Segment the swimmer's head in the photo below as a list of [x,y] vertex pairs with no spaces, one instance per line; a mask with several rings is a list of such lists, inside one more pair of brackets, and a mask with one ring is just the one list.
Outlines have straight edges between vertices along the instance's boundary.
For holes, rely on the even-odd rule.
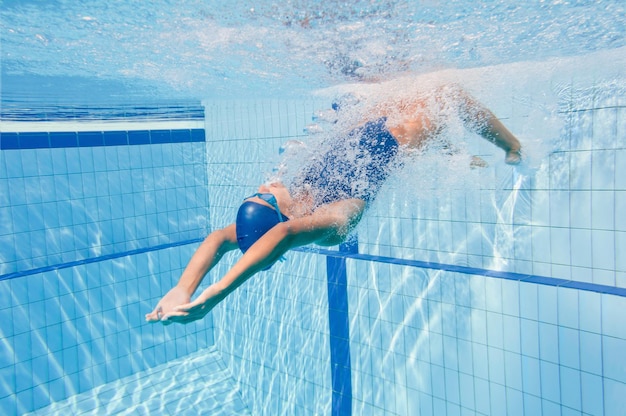
[[271,207],[255,201],[247,200],[242,203],[238,211],[236,221],[236,229],[237,241],[240,249],[244,253],[258,240],[273,227],[281,222],[289,220],[281,213],[275,198],[271,193],[258,193],[249,198],[257,197],[268,203]]

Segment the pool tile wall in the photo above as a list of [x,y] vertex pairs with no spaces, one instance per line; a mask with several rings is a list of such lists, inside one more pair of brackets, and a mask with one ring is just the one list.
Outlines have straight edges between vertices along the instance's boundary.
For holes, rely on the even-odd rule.
[[558,111],[546,116],[546,123],[558,123],[561,129],[546,138],[533,129],[539,118],[531,113],[535,106],[556,106],[556,103],[528,103],[523,100],[511,100],[504,109],[494,108],[496,114],[513,114],[501,120],[524,141],[529,141],[526,153],[528,164],[515,169],[502,163],[503,153],[489,143],[469,135],[465,137],[476,154],[484,155],[491,166],[484,170],[459,170],[474,182],[445,181],[451,170],[447,162],[428,165],[433,169],[425,173],[434,179],[417,182],[425,188],[416,188],[415,193],[406,191],[406,185],[411,183],[411,174],[425,174],[423,170],[409,164],[408,169],[389,181],[388,186],[374,204],[365,223],[359,230],[361,253],[456,264],[571,280],[578,282],[625,288],[626,265],[621,259],[626,237],[624,222],[619,214],[624,206],[626,184],[624,180],[626,123],[626,98],[617,90],[607,98],[592,99],[597,89],[572,85],[570,89],[587,91],[588,99],[572,98],[566,92],[553,99],[559,100]]
[[[330,414],[332,404],[332,394],[329,337],[326,266],[324,257],[309,253],[289,252],[284,262],[279,262],[268,271],[259,273],[230,295],[213,313],[216,345],[241,390],[243,397],[253,414]],[[308,140],[304,131],[315,110],[329,103],[318,100],[236,100],[232,101],[206,101],[207,159],[210,173],[209,180],[211,229],[223,227],[234,221],[236,210],[242,199],[255,192],[258,186],[266,180],[280,161],[279,148],[290,140]],[[227,255],[219,266],[210,273],[206,280],[218,280],[239,256],[238,252]]]
[[144,323],[144,316],[177,280],[198,244],[208,232],[208,206],[206,152],[203,129],[153,130],[102,131],[52,132],[1,132],[0,139],[0,340],[3,352],[0,357],[0,414],[22,414],[193,352],[213,344],[212,319],[184,327],[166,327]]
[[[208,197],[204,186],[206,179],[203,129],[156,130],[0,133],[0,236],[0,275],[124,251],[201,237],[206,230],[206,216],[197,216],[197,208],[208,206]],[[64,141],[56,142],[54,137],[64,137]]]
[[[571,83],[570,88],[578,92],[545,97],[545,103],[526,98],[535,90],[497,91],[478,95],[527,144],[527,164],[517,168],[503,164],[501,151],[468,132],[463,139],[470,154],[479,154],[491,164],[486,170],[464,171],[473,182],[471,188],[444,180],[450,169],[448,162],[435,166],[429,187],[407,192],[417,168],[410,165],[389,181],[357,229],[359,258],[347,256],[352,410],[354,414],[558,414],[620,414],[626,410],[626,387],[621,356],[626,340],[619,319],[626,304],[624,294],[624,229],[620,215],[626,188],[623,180],[625,123],[624,99],[616,93],[601,101],[597,92],[606,86]],[[314,329],[297,321],[305,318],[300,312],[328,298],[322,282],[326,277],[316,253],[289,253],[287,261],[253,278],[216,309],[216,344],[241,384],[252,411],[296,409],[306,414],[334,412],[329,391],[319,399],[323,404],[313,410],[299,394],[301,389],[317,393],[331,387],[331,381],[313,377],[334,377],[330,367],[330,337],[320,322]],[[238,101],[207,104],[207,120],[214,120],[208,163],[221,173],[211,182],[213,228],[229,223],[241,199],[253,192],[276,162],[276,149],[286,140],[301,134],[289,125],[297,115],[305,125],[312,115],[307,101]],[[319,348],[329,352],[323,365],[321,356],[300,355],[292,343],[316,338],[320,333]],[[558,106],[558,111],[538,116],[536,109]],[[462,265],[463,273],[446,271],[448,265]],[[252,337],[252,346],[238,349],[237,345]],[[547,133],[536,130],[551,124],[559,125]],[[328,103],[315,101],[313,110],[326,108]],[[409,264],[413,260],[427,262],[422,268]],[[293,360],[308,363],[294,371]],[[581,91],[593,99],[580,100]],[[286,305],[282,319],[276,315]]]

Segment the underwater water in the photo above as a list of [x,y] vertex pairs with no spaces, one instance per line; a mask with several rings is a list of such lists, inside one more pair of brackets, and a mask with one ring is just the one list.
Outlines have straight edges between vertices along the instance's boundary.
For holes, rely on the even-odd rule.
[[[449,68],[468,68],[571,56],[625,46],[623,30],[624,8],[620,1],[547,1],[529,2],[493,1],[476,4],[460,0],[319,2],[311,1],[264,2],[244,1],[229,2],[188,0],[181,1],[129,2],[122,1],[81,3],[60,0],[47,2],[6,0],[2,6],[2,69],[10,84],[21,76],[43,76],[34,92],[29,85],[4,85],[4,92],[36,93],[44,98],[65,101],[64,90],[95,102],[112,97],[125,103],[127,99],[204,98],[284,97],[292,96],[352,80],[385,79],[406,71],[421,74]],[[98,88],[88,97],[81,96],[81,88]]]
[[[621,1],[447,1],[261,2],[165,1],[4,1],[1,6],[0,264],[0,414],[214,414],[531,415],[544,414],[613,415],[626,413],[626,334],[621,317],[626,306],[626,118],[626,11]],[[143,317],[178,279],[191,255],[208,232],[231,223],[237,205],[263,181],[290,175],[312,155],[288,149],[311,149],[360,120],[368,107],[428,94],[449,84],[460,85],[491,109],[524,144],[524,164],[505,166],[502,152],[466,129],[458,117],[446,115],[441,140],[404,158],[360,223],[349,243],[333,249],[310,247],[288,253],[287,259],[248,281],[202,321],[187,326],[146,324]],[[239,256],[232,252],[207,277],[200,290],[226,272]],[[337,124],[323,119],[334,101],[344,105]],[[478,154],[489,166],[472,170],[468,161]]]

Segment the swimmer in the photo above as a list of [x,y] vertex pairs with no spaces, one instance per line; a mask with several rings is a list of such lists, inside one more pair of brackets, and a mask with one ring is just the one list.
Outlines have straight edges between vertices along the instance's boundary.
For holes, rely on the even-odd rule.
[[[410,148],[420,148],[440,133],[443,121],[426,111],[424,101],[416,100],[398,105],[401,117],[394,108],[393,116],[381,106],[371,111],[369,119],[354,129],[343,139],[335,141],[323,157],[317,158],[301,170],[289,188],[279,182],[262,185],[239,206],[235,222],[210,234],[195,252],[176,285],[159,301],[154,310],[146,315],[146,321],[166,324],[177,323],[186,324],[202,318],[227,296],[257,272],[268,269],[290,249],[310,244],[325,246],[337,245],[344,241],[360,220],[367,206],[375,197],[401,152]],[[456,99],[453,105],[466,126],[505,151],[505,163],[516,164],[521,161],[521,145],[515,136],[487,109],[459,88],[453,86]],[[191,297],[205,276],[219,261],[225,253],[239,248],[243,255],[222,278],[208,287],[192,302]]]

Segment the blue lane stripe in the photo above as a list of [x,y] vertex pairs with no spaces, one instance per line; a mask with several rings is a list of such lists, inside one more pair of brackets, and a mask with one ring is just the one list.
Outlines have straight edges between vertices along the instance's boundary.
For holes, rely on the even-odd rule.
[[309,252],[325,255],[330,257],[347,258],[389,264],[401,265],[419,268],[439,270],[475,275],[519,281],[550,286],[571,288],[581,290],[626,297],[626,288],[617,287],[592,283],[575,281],[558,278],[512,272],[500,271],[441,263],[421,261],[355,253],[349,253],[338,251],[305,247],[295,248],[294,251]]
[[205,129],[174,129],[172,130],[145,130],[111,131],[62,132],[0,132],[0,150],[38,149],[51,148],[89,147],[152,144],[199,142],[205,142]]
[[55,270],[57,270],[114,259],[166,249],[186,245],[198,243],[203,241],[203,238],[198,238],[159,245],[151,247],[137,249],[95,257],[84,259],[63,263],[27,270],[0,275],[0,281],[10,279],[33,275]]
[[[330,343],[332,398],[332,416],[351,416],[352,404],[351,375],[349,317],[347,283],[346,257],[338,256],[326,256],[327,268],[328,300]],[[339,246],[340,253],[358,253],[358,247],[354,244],[343,244]]]

